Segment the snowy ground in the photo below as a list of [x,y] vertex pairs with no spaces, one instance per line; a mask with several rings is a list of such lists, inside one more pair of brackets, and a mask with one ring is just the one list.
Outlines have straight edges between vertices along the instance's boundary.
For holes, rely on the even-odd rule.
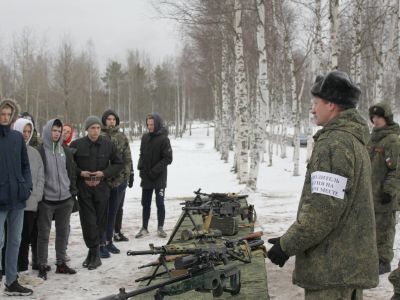
[[[128,257],[124,254],[130,249],[143,250],[148,249],[148,244],[163,245],[167,240],[156,237],[156,211],[154,202],[149,228],[151,235],[142,239],[135,239],[134,236],[141,226],[141,207],[140,200],[141,192],[137,176],[133,188],[127,190],[123,227],[123,231],[130,238],[129,242],[115,243],[121,250],[121,254],[115,255],[108,259],[102,259],[103,265],[96,270],[89,271],[80,265],[88,253],[82,238],[78,214],[73,215],[71,221],[72,228],[68,253],[71,258],[70,266],[77,270],[77,275],[65,275],[55,274],[54,231],[53,229],[49,253],[49,262],[53,270],[49,272],[47,281],[36,280],[37,272],[31,271],[26,277],[35,291],[31,297],[16,297],[12,299],[95,299],[117,292],[120,287],[125,287],[127,291],[135,289],[134,279],[146,274],[147,270],[137,270],[138,265],[153,261],[155,257]],[[170,233],[180,213],[180,199],[193,196],[193,191],[201,187],[203,192],[240,192],[245,187],[238,185],[234,174],[230,172],[231,164],[224,164],[213,148],[213,135],[207,136],[204,128],[193,129],[193,135],[178,139],[171,138],[174,160],[168,171],[168,186],[166,192],[166,231]],[[295,218],[305,172],[305,149],[301,148],[301,176],[292,177],[291,148],[289,148],[287,160],[275,156],[272,168],[263,163],[260,170],[259,191],[250,195],[249,201],[255,205],[258,218],[255,230],[263,230],[265,240],[271,237],[281,236]],[[303,290],[291,283],[291,275],[294,265],[294,260],[292,257],[282,269],[266,261],[270,299],[290,300],[303,299]],[[379,286],[364,293],[365,299],[389,299],[392,293],[392,288],[386,274],[381,276]],[[135,166],[137,165],[139,141],[134,141],[131,146]],[[391,268],[397,266],[398,254],[397,252]],[[397,234],[395,244],[397,250],[399,243]]]

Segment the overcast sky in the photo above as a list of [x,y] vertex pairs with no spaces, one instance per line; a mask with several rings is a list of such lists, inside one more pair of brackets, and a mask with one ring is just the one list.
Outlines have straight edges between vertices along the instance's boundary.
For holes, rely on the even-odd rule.
[[75,50],[79,51],[85,48],[89,39],[93,41],[98,62],[101,69],[109,58],[124,61],[127,49],[137,49],[146,51],[158,63],[167,55],[176,55],[179,50],[179,36],[176,25],[171,21],[160,19],[151,4],[153,0],[0,0],[0,37],[1,47],[4,52],[4,45],[10,42],[13,35],[20,36],[23,28],[30,28],[39,41],[45,36],[49,49],[55,51],[63,36],[67,35],[73,43]]

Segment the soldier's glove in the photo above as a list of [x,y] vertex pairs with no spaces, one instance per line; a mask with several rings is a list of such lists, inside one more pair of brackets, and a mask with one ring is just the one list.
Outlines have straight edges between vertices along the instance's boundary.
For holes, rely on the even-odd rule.
[[130,188],[132,188],[134,180],[134,173],[132,172],[129,177],[128,186]]
[[391,195],[387,193],[384,192],[382,196],[381,202],[382,204],[386,204],[390,203],[392,199],[391,200]]
[[282,249],[280,245],[280,237],[278,238],[272,238],[267,241],[272,244],[273,244],[272,248],[267,252],[267,255],[271,262],[277,265],[279,265],[279,267],[283,267],[286,262],[289,258],[289,257]]

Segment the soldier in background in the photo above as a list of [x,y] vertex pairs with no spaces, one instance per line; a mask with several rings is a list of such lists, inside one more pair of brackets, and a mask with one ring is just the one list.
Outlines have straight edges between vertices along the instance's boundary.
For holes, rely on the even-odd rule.
[[377,103],[369,108],[369,117],[374,126],[372,131],[371,138],[368,148],[370,155],[372,171],[372,175],[371,180],[373,193],[376,225],[376,234],[379,259],[379,273],[380,275],[391,271],[390,263],[394,257],[393,248],[395,234],[396,216],[395,212],[399,209],[398,205],[397,194],[400,187],[400,180],[397,174],[398,170],[398,159],[400,152],[400,138],[399,140],[400,129],[399,125],[393,121],[393,115],[390,107],[385,103]]
[[362,289],[372,288],[378,285],[378,258],[375,233],[375,224],[371,184],[371,167],[366,145],[369,139],[369,130],[366,122],[355,108],[361,92],[353,83],[347,74],[339,71],[333,71],[324,76],[318,76],[311,90],[314,100],[312,111],[318,125],[324,127],[314,135],[315,145],[308,166],[296,220],[283,236],[267,240],[273,245],[267,254],[273,263],[282,267],[290,256],[296,256],[293,282],[305,289],[305,300],[362,299]]
[[119,129],[120,120],[118,114],[112,110],[107,110],[103,113],[102,120],[102,135],[110,139],[116,147],[119,154],[123,161],[124,166],[122,170],[118,175],[111,178],[109,180],[111,187],[108,209],[108,213],[106,230],[103,234],[100,249],[100,258],[106,258],[110,257],[110,253],[118,254],[121,252],[112,242],[117,212],[124,198],[128,182],[130,187],[132,187],[133,181],[133,174],[131,154],[129,142],[126,136]]

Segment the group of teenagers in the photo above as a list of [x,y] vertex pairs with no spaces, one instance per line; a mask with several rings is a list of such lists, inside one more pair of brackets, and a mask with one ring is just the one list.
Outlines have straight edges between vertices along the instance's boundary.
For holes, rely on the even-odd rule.
[[[88,252],[82,266],[92,271],[101,265],[101,259],[120,252],[113,242],[128,241],[127,237],[121,232],[124,200],[126,188],[133,186],[134,174],[129,141],[119,127],[119,115],[114,110],[106,110],[100,118],[94,115],[87,117],[84,123],[85,136],[74,139],[74,127],[57,118],[47,121],[39,138],[32,116],[27,113],[20,113],[19,105],[12,99],[0,100],[0,248],[2,248],[2,270],[0,277],[5,273],[5,285],[4,294],[25,296],[34,293],[31,289],[21,285],[17,279],[29,268],[29,247],[31,246],[31,264],[33,270],[38,270],[38,276],[46,281],[51,267],[48,263],[49,238],[53,220],[55,224],[56,273],[75,275],[76,271],[67,265],[70,258],[67,254],[71,213],[79,211],[82,233]],[[147,133],[142,136],[138,166],[142,190],[143,224],[136,238],[149,234],[147,229],[150,215],[152,193],[156,194],[158,225],[157,233],[161,237],[168,236],[163,229],[165,215],[164,198],[167,176],[167,167],[172,161],[172,151],[169,139],[161,118],[158,114],[149,114],[146,118]]]

